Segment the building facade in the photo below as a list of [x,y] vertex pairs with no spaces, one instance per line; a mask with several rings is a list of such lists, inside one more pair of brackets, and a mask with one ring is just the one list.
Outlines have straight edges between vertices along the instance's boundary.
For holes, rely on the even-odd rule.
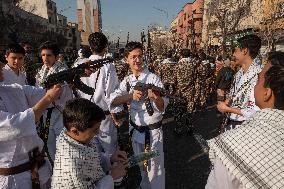
[[91,33],[96,32],[101,32],[102,28],[101,9],[101,5],[100,0],[77,0],[77,8],[78,26],[80,33],[81,31],[81,36],[82,44],[88,45],[88,37]]
[[171,25],[171,29],[172,35],[175,40],[175,41],[180,44],[176,44],[182,48],[188,48],[194,51],[198,50],[201,46],[202,37],[203,17],[204,4],[204,0],[195,0],[194,2],[185,4],[182,9],[177,15],[177,16],[174,20],[174,24]]

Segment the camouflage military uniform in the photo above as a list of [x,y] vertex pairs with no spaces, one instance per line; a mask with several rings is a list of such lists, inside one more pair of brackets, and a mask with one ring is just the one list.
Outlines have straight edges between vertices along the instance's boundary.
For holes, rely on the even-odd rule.
[[159,72],[161,60],[160,59],[156,59],[156,60],[148,64],[148,67],[149,71],[157,75],[158,71]]
[[176,71],[175,70],[177,81],[177,94],[181,95],[180,96],[185,98],[187,102],[187,112],[191,113],[194,111],[196,102],[194,98],[194,93],[196,93],[195,86],[197,73],[196,72],[196,68],[197,66],[195,62],[187,58],[183,58],[178,63]]
[[177,63],[170,61],[169,61],[165,63],[161,63],[158,69],[157,70],[156,74],[160,77],[164,85],[165,89],[169,91],[171,94],[171,95],[175,94],[176,75],[175,72]]
[[119,60],[114,63],[116,70],[117,75],[120,82],[124,79],[125,76],[129,75],[129,69],[130,71],[128,64],[122,59],[123,60]]
[[204,107],[206,103],[206,88],[207,84],[206,83],[208,71],[207,73],[207,66],[200,62],[200,61],[196,64],[198,64],[197,69],[197,75],[195,89],[196,91],[194,99],[195,99],[196,103],[196,108],[199,109]]
[[[172,99],[173,109],[172,111],[176,122],[176,125],[175,132],[179,134],[184,133],[189,134],[187,133],[192,133],[192,129],[191,118],[195,108],[194,94],[195,90],[194,89],[196,74],[196,64],[193,62],[188,58],[182,58],[176,66],[176,68],[173,74],[175,75],[177,83],[176,84],[176,99]],[[169,104],[168,107],[170,106]]]

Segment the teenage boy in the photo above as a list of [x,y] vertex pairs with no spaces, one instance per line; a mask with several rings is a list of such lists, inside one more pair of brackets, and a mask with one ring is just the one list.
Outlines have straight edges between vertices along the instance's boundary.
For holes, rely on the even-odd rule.
[[[62,117],[62,113],[60,112],[64,109],[64,104],[60,105],[54,106],[48,108],[41,119],[39,125],[39,132],[41,136],[45,143],[45,148],[47,152],[49,158],[52,163],[54,160],[56,148],[56,138],[60,133],[63,128]],[[36,81],[38,86],[42,86],[43,83],[49,75],[68,69],[68,67],[63,63],[58,61],[58,56],[60,51],[57,44],[49,41],[42,43],[39,49],[40,51],[43,62],[43,66],[36,76]],[[73,94],[71,88],[69,88],[65,97],[64,97],[66,101],[73,98]]]
[[144,168],[140,167],[142,177],[141,186],[144,189],[165,189],[165,183],[164,156],[163,149],[163,140],[162,123],[163,113],[168,103],[168,99],[160,96],[152,91],[150,88],[148,91],[148,97],[153,108],[153,114],[149,115],[146,109],[145,100],[143,96],[143,92],[134,89],[135,85],[139,82],[146,84],[152,84],[158,87],[163,87],[163,84],[158,76],[150,72],[145,66],[143,60],[143,47],[141,43],[137,42],[129,42],[125,48],[125,54],[124,54],[126,62],[132,71],[132,74],[124,78],[119,87],[111,96],[111,108],[126,103],[130,104],[130,135],[132,135],[132,146],[135,155],[143,152],[146,150],[144,146],[153,150],[159,150],[160,156],[150,160]]
[[261,71],[263,67],[258,58],[259,51],[261,47],[261,40],[258,36],[254,35],[248,35],[239,39],[234,51],[234,55],[236,62],[242,66],[240,70],[235,74],[233,84],[231,88],[230,93],[227,98],[225,102],[219,101],[217,107],[219,111],[223,113],[227,113],[229,116],[228,122],[224,129],[227,130],[233,129],[242,124],[242,122],[246,120],[256,112],[260,110],[258,106],[255,104],[254,89],[258,79],[258,75]]
[[[114,184],[113,180],[123,177],[126,173],[124,163],[126,163],[127,157],[126,153],[122,151],[115,151],[111,157],[108,154],[100,152],[97,145],[96,140],[94,136],[98,134],[100,129],[101,121],[105,119],[106,117],[102,109],[87,99],[80,98],[71,101],[67,104],[63,112],[63,121],[65,128],[61,133],[57,140],[57,147],[52,182],[52,187],[57,189],[61,188],[68,189],[78,188],[83,189],[114,189]],[[116,162],[115,166],[111,168],[111,162]],[[109,171],[109,176],[105,173]]]
[[4,67],[3,69],[4,83],[7,84],[7,85],[16,83],[20,85],[25,85],[27,84],[26,77],[24,73],[22,73],[22,68],[24,63],[25,51],[23,47],[18,44],[12,44],[7,48],[5,58],[6,56],[7,63]]

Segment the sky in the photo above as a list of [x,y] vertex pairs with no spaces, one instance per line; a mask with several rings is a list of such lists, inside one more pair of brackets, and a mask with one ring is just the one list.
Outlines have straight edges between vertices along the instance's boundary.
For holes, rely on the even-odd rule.
[[[192,2],[194,0],[101,0],[102,18],[102,31],[105,35],[109,37],[110,41],[116,41],[119,36],[121,41],[126,41],[128,31],[130,34],[130,41],[135,40],[140,42],[140,35],[143,28],[147,33],[147,27],[152,24],[155,23],[165,28],[169,28],[172,20],[176,17],[178,13],[186,3]],[[77,22],[76,7],[76,0],[52,0],[56,2],[58,12],[68,17],[68,21]]]

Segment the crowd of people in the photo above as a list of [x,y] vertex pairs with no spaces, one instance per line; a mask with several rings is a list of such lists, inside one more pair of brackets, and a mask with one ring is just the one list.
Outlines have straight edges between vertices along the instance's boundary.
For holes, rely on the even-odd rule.
[[[152,158],[144,159],[137,166],[139,175],[136,179],[138,183],[134,186],[118,186],[126,188],[159,189],[166,189],[163,144],[163,117],[170,115],[174,117],[176,134],[192,134],[193,130],[192,116],[214,104],[225,119],[220,127],[220,135],[208,141],[210,158],[212,166],[205,189],[242,188],[284,188],[283,162],[284,102],[284,52],[272,52],[268,54],[268,62],[264,65],[259,57],[261,39],[255,35],[248,35],[239,39],[231,56],[214,58],[207,56],[204,52],[194,53],[187,49],[181,49],[178,58],[171,49],[164,55],[145,61],[141,42],[128,42],[119,56],[96,69],[86,67],[84,75],[80,75],[81,82],[95,90],[92,95],[79,91],[72,83],[60,82],[47,89],[45,84],[49,76],[94,61],[101,60],[107,57],[108,39],[103,33],[95,32],[88,37],[89,46],[82,46],[78,53],[78,57],[72,65],[67,65],[62,58],[57,44],[49,41],[45,42],[38,48],[42,61],[40,65],[33,54],[29,43],[12,44],[7,47],[5,56],[6,64],[0,63],[0,147],[0,187],[9,189],[80,188],[112,189],[121,183],[122,178],[127,178],[130,155],[138,155],[155,151],[160,154]],[[129,145],[131,150],[122,146],[119,141],[119,129],[122,125],[121,114],[126,119],[129,130]]]

